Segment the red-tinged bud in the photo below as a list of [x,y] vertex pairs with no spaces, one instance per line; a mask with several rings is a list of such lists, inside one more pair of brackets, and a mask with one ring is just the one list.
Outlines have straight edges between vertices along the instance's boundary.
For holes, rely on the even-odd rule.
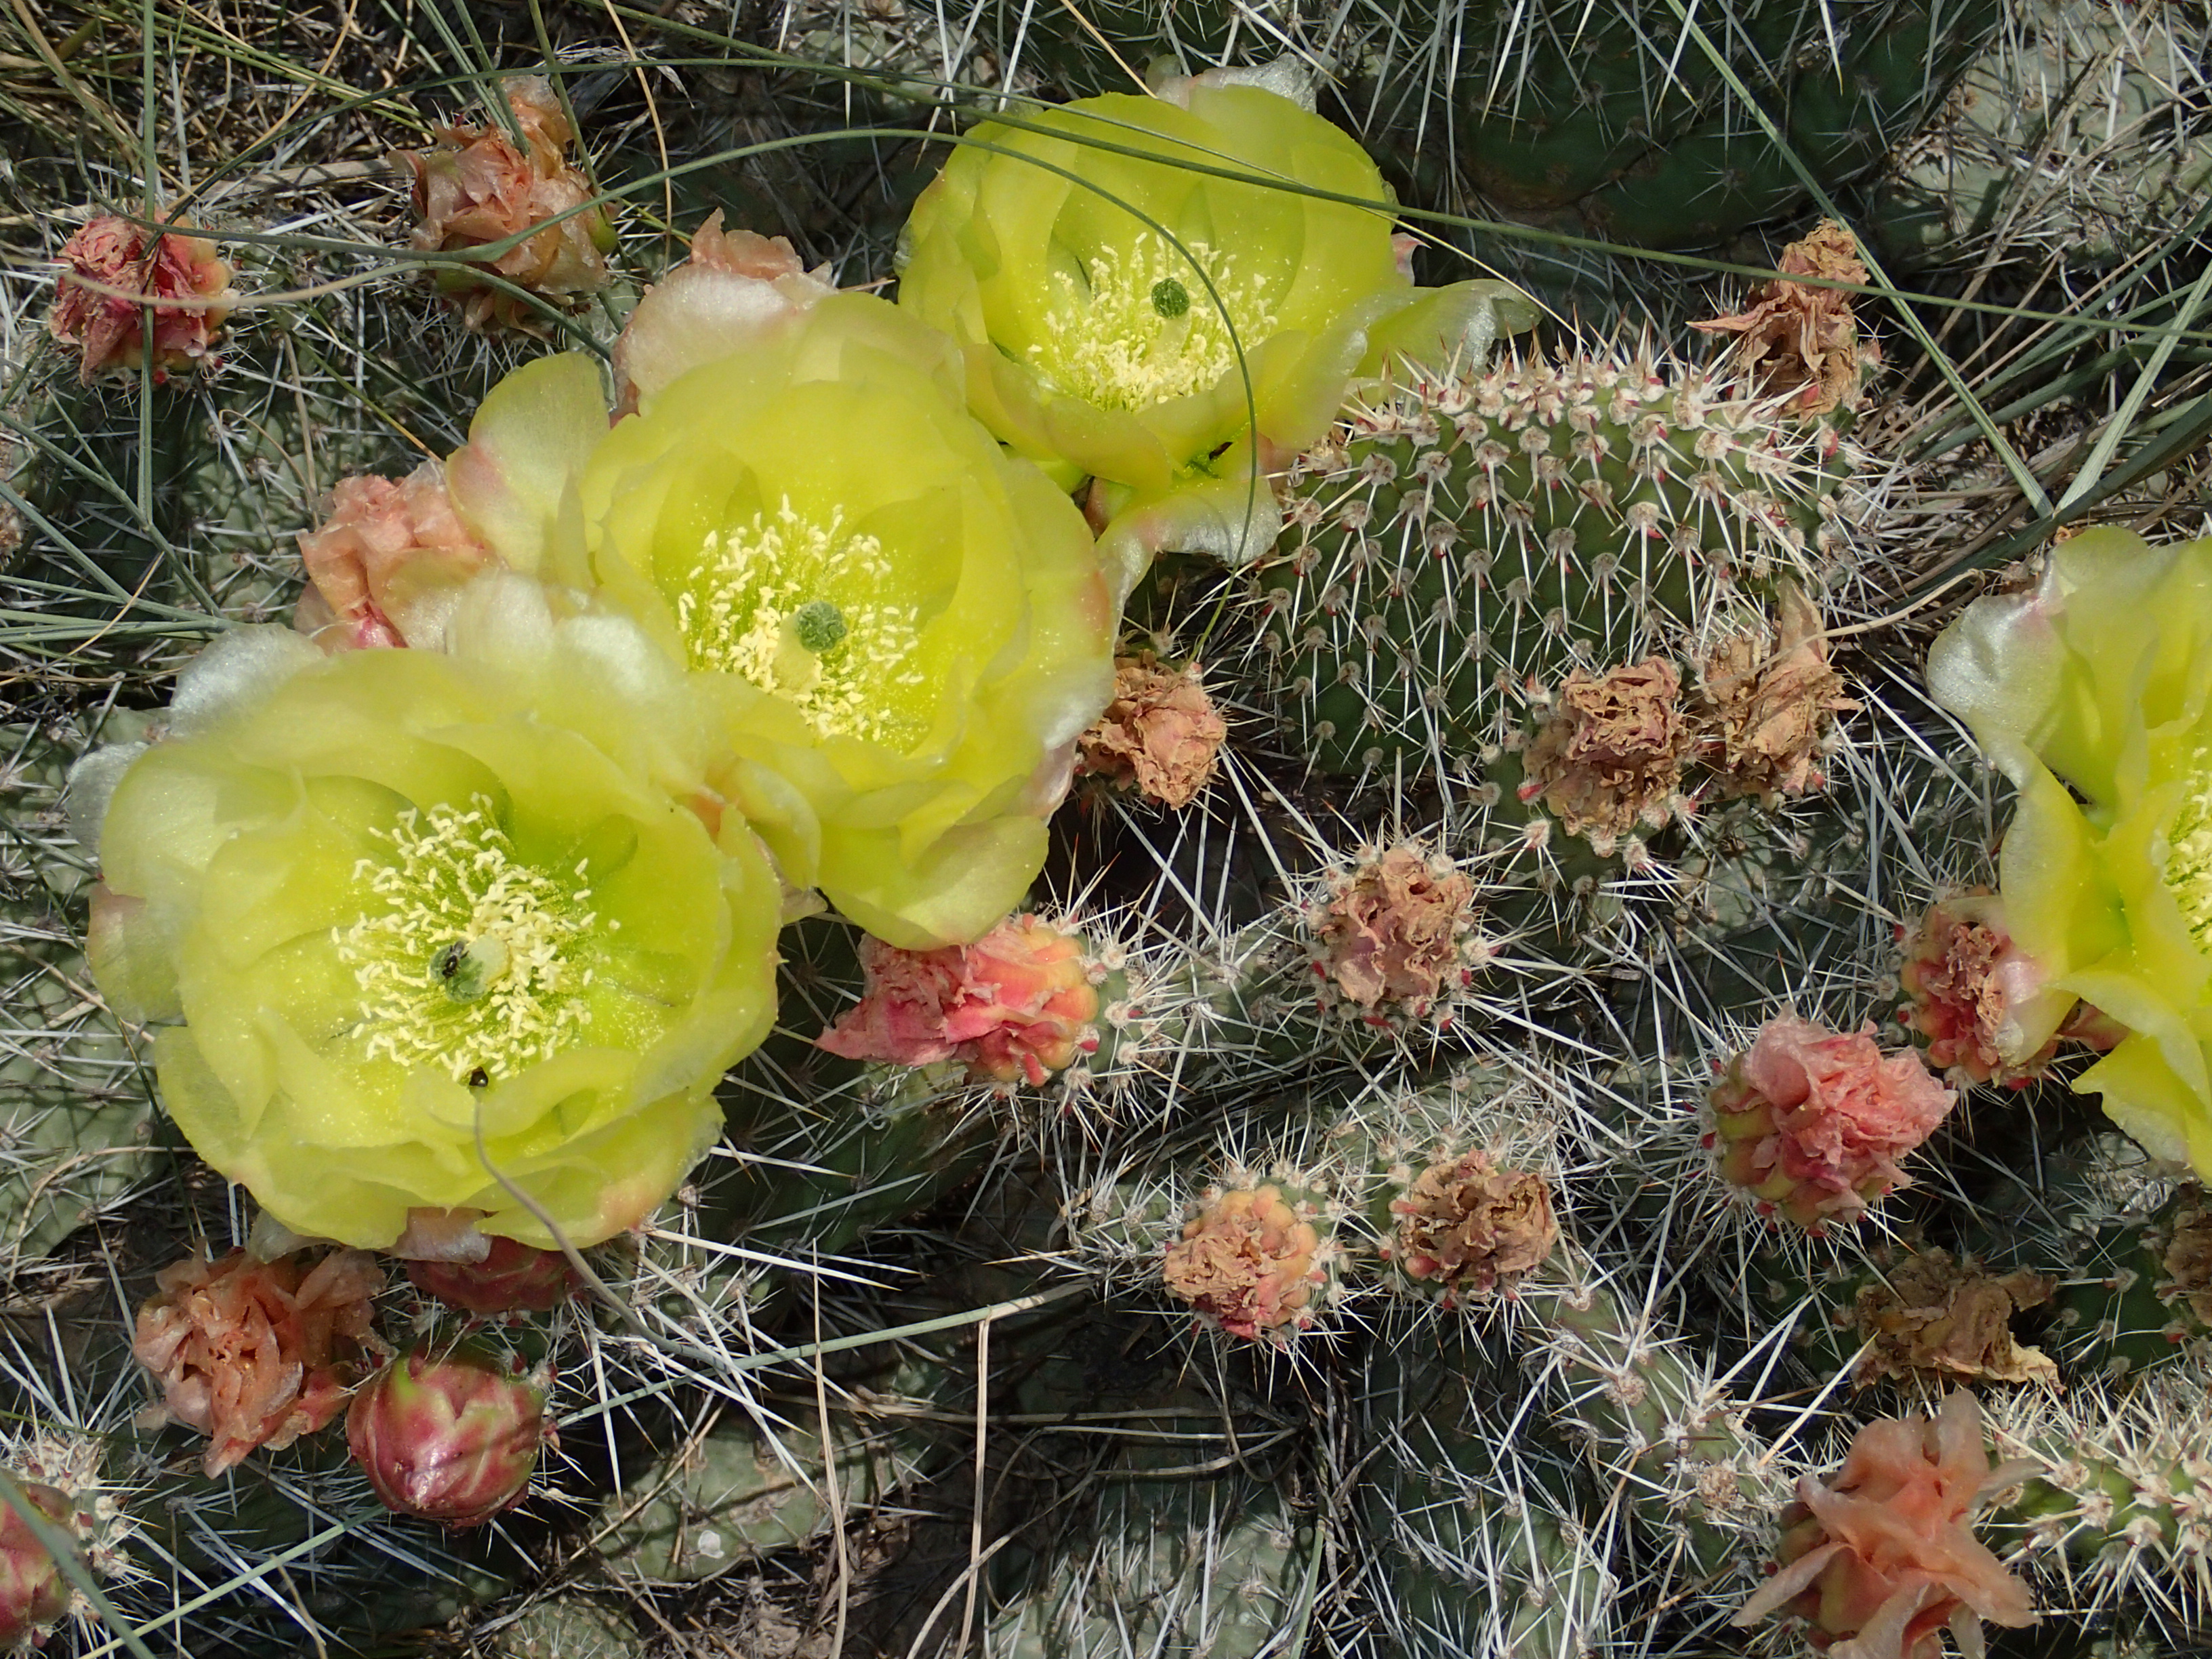
[[357,1391],[346,1419],[349,1449],[380,1499],[395,1512],[460,1528],[478,1525],[522,1499],[549,1432],[544,1387],[485,1350],[465,1346],[437,1358],[418,1350],[396,1360]]
[[516,1312],[548,1313],[572,1296],[580,1281],[563,1253],[532,1249],[505,1237],[494,1237],[485,1259],[475,1262],[418,1260],[407,1262],[408,1277],[418,1288],[454,1308],[473,1314],[489,1316]]
[[[27,1636],[49,1629],[69,1608],[70,1588],[52,1553],[36,1537],[14,1506],[0,1501],[0,1649],[9,1649]],[[25,1502],[57,1526],[68,1529],[75,1516],[69,1497],[52,1486],[29,1481],[17,1481],[17,1490]]]

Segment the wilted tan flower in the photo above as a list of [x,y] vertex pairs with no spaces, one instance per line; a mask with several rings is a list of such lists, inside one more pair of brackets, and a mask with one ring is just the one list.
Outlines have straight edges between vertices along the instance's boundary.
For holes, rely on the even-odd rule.
[[2160,1264],[2165,1276],[2154,1287],[2154,1293],[2169,1306],[2178,1304],[2187,1310],[2200,1327],[2212,1328],[2212,1210],[2204,1206],[2203,1192],[2191,1188],[2177,1207]]
[[1327,1284],[1320,1234],[1273,1183],[1249,1189],[1212,1190],[1165,1256],[1163,1270],[1167,1289],[1227,1334],[1253,1340],[1291,1328],[1303,1329],[1315,1322],[1314,1293]]
[[1984,1378],[2009,1382],[2057,1381],[2057,1364],[2039,1349],[2019,1345],[2009,1324],[2014,1313],[2049,1302],[2056,1285],[2050,1277],[2027,1270],[1991,1276],[1970,1260],[1957,1262],[1945,1251],[1937,1249],[1912,1254],[1858,1291],[1854,1310],[1858,1335],[1871,1345],[1855,1370],[1854,1381],[1862,1387],[1879,1380]]
[[[231,267],[216,255],[215,244],[183,225],[156,235],[117,216],[100,216],[88,222],[69,240],[58,257],[64,269],[47,325],[56,340],[81,349],[80,380],[87,383],[111,370],[137,370],[143,361],[143,330],[146,300],[153,301],[154,361],[157,370],[181,369],[203,358],[232,308]],[[124,293],[100,292],[75,279],[81,277]]]
[[1850,292],[1789,279],[1806,276],[1863,284],[1869,277],[1850,232],[1834,221],[1822,220],[1807,237],[1787,246],[1778,267],[1782,275],[1762,287],[1749,310],[1692,325],[1704,331],[1738,334],[1738,362],[1767,394],[1794,393],[1787,406],[1791,413],[1809,416],[1828,413],[1856,399],[1863,362],[1874,356],[1874,347],[1860,341]]
[[1756,627],[1729,635],[1704,664],[1694,716],[1699,759],[1718,774],[1725,797],[1754,796],[1771,807],[1784,796],[1806,794],[1826,787],[1821,766],[1838,713],[1857,706],[1841,695],[1842,679],[1829,665],[1824,630],[1818,611],[1793,583],[1780,584],[1775,628]]
[[612,353],[618,415],[635,411],[639,398],[699,364],[753,347],[836,290],[826,264],[808,271],[787,238],[766,238],[744,228],[724,231],[719,209],[708,218],[691,239],[689,258],[672,268],[641,297],[616,341]]
[[1956,1096],[1939,1085],[1914,1049],[1885,1055],[1876,1044],[1871,1024],[1856,1034],[1835,1033],[1792,1015],[1767,1021],[1750,1047],[1733,1059],[1711,1095],[1722,1175],[1790,1219],[1816,1232],[1832,1221],[1853,1222],[1875,1197],[1911,1182],[1896,1161],[1926,1139],[1953,1107]]
[[1179,670],[1163,670],[1150,652],[1116,659],[1115,696],[1101,717],[1078,738],[1080,771],[1127,787],[1172,810],[1188,805],[1211,779],[1227,729],[1204,687],[1202,667],[1194,661]]
[[459,588],[495,556],[462,525],[447,490],[441,465],[430,460],[398,482],[374,475],[341,478],[331,492],[322,526],[297,538],[311,586],[302,596],[294,624],[328,652],[362,647],[434,645]]
[[[520,149],[503,121],[480,127],[464,122],[437,128],[439,144],[428,150],[394,152],[392,160],[413,174],[413,204],[419,222],[410,244],[419,251],[451,253],[486,246],[543,227],[491,262],[489,268],[531,293],[557,302],[569,302],[604,287],[609,276],[604,256],[615,246],[615,232],[604,206],[574,213],[596,194],[583,173],[566,161],[565,149],[576,135],[549,82],[538,76],[508,81],[504,92],[522,138]],[[474,266],[442,264],[433,273],[440,290],[457,301],[468,327],[530,326],[534,313],[521,299],[484,283]]]
[[1425,1169],[1390,1208],[1400,1220],[1387,1249],[1402,1273],[1414,1280],[1432,1282],[1449,1294],[1480,1294],[1502,1286],[1510,1292],[1519,1279],[1547,1260],[1559,1237],[1547,1181],[1535,1173],[1496,1169],[1488,1155],[1479,1151]]
[[1599,856],[1610,856],[1620,837],[1638,827],[1662,828],[1684,809],[1680,790],[1684,763],[1692,748],[1692,734],[1681,708],[1680,673],[1670,662],[1654,658],[1595,675],[1578,669],[1571,672],[1559,691],[1556,711],[1529,744],[1523,760],[1525,779],[1517,791],[1523,802],[1540,799],[1567,833],[1584,836]]
[[1091,982],[1083,940],[1027,915],[1008,919],[974,944],[924,951],[905,951],[866,936],[860,950],[866,981],[862,1000],[816,1042],[823,1048],[848,1058],[918,1065],[958,1059],[978,1078],[1040,1084],[1097,1044],[1097,993]]
[[1780,1611],[1811,1623],[1817,1646],[1850,1638],[1852,1659],[1942,1659],[1942,1631],[1948,1627],[1968,1654],[1983,1651],[1982,1621],[2019,1629],[2036,1620],[2031,1591],[1972,1534],[1969,1517],[1983,1495],[2019,1478],[2017,1467],[1990,1468],[1978,1406],[1971,1394],[1950,1394],[1933,1423],[1915,1413],[1862,1427],[1840,1469],[1826,1483],[1808,1474],[1800,1481],[1798,1501],[1784,1512],[1778,1570],[1733,1618],[1744,1627]]
[[343,1409],[353,1378],[352,1358],[361,1349],[390,1352],[374,1330],[371,1298],[385,1288],[385,1277],[365,1250],[336,1250],[308,1267],[297,1254],[264,1263],[237,1249],[217,1261],[192,1258],[161,1270],[155,1295],[139,1310],[132,1353],[162,1382],[167,1417],[212,1437],[204,1464],[208,1475],[218,1475],[263,1445],[281,1449],[330,1422]]
[[1474,884],[1462,871],[1432,862],[1416,847],[1402,845],[1329,880],[1331,894],[1312,921],[1318,945],[1316,967],[1345,997],[1373,1016],[1395,1007],[1419,1018],[1442,996],[1466,982],[1474,932]]

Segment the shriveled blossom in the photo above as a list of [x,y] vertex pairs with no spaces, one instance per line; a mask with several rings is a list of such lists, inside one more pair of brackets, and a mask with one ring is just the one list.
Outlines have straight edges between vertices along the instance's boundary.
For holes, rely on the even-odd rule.
[[2021,1010],[2045,997],[2043,969],[2017,947],[2005,925],[2003,901],[1987,889],[1978,888],[1932,902],[1918,923],[1900,938],[1900,985],[1908,1000],[1898,1010],[1900,1020],[1924,1039],[1928,1060],[1957,1085],[1994,1080],[2018,1088],[2043,1074],[2059,1048],[2056,1032],[2023,1060],[2007,1060],[2007,1052],[2016,1052]]
[[1956,1097],[1934,1078],[1914,1049],[1883,1054],[1870,1024],[1856,1034],[1837,1032],[1787,1013],[1766,1022],[1748,1048],[1730,1060],[1711,1097],[1720,1173],[1774,1211],[1812,1231],[1857,1218],[1875,1199],[1911,1182],[1897,1161],[1923,1143],[1948,1115]]
[[2160,1260],[2163,1276],[2153,1289],[2161,1301],[2193,1319],[2197,1328],[2212,1330],[2212,1208],[2206,1208],[2202,1192],[2192,1189],[2192,1196],[2178,1207]]
[[1474,884],[1462,871],[1431,861],[1418,848],[1404,844],[1329,880],[1331,893],[1312,921],[1317,945],[1316,970],[1371,1018],[1395,1009],[1419,1018],[1439,999],[1461,988],[1469,978],[1475,909]]
[[1842,695],[1842,678],[1829,665],[1825,633],[1818,610],[1793,583],[1781,586],[1775,626],[1750,628],[1726,637],[1704,664],[1693,719],[1698,730],[1698,759],[1717,774],[1723,797],[1753,796],[1771,807],[1784,797],[1811,793],[1826,786],[1823,767],[1837,714],[1857,706]]
[[866,978],[863,999],[817,1041],[820,1047],[847,1058],[915,1065],[958,1060],[975,1078],[1038,1084],[1096,1048],[1098,1002],[1080,937],[1060,932],[1030,914],[1004,921],[975,944],[921,951],[901,950],[869,936],[862,940],[860,957]]
[[691,239],[689,258],[672,268],[641,297],[616,341],[612,354],[618,415],[635,411],[641,396],[649,395],[702,362],[752,348],[836,290],[827,264],[808,270],[787,238],[765,238],[748,229],[724,230],[720,210],[709,216]]
[[1732,1623],[1746,1627],[1778,1612],[1807,1620],[1817,1647],[1850,1639],[1835,1651],[1858,1659],[1942,1659],[1946,1627],[1968,1655],[1983,1652],[1983,1623],[2021,1629],[2037,1619],[2029,1588],[1972,1535],[1971,1516],[1983,1496],[2020,1478],[2020,1468],[1989,1465],[1979,1408],[1972,1395],[1960,1390],[1948,1396],[1933,1422],[1917,1413],[1875,1421],[1860,1430],[1840,1469],[1825,1481],[1808,1474],[1800,1480],[1798,1500],[1784,1513],[1778,1570],[1735,1615]]
[[298,538],[309,583],[295,617],[295,626],[327,651],[380,647],[436,646],[459,587],[495,556],[463,524],[447,489],[442,465],[430,460],[399,481],[372,475],[341,478],[331,492],[323,525]]
[[481,1316],[550,1311],[573,1295],[580,1281],[564,1252],[534,1249],[507,1237],[494,1237],[485,1255],[479,1261],[410,1260],[405,1266],[408,1277],[417,1288],[454,1308]]
[[1642,827],[1659,829],[1686,809],[1680,789],[1684,766],[1693,737],[1681,707],[1680,674],[1673,663],[1655,658],[1595,675],[1578,669],[1570,673],[1558,692],[1556,711],[1530,743],[1523,757],[1525,777],[1517,792],[1524,802],[1540,799],[1568,834],[1583,836],[1600,857],[1611,854],[1620,838]]
[[[392,160],[413,176],[413,205],[419,222],[410,242],[418,251],[453,254],[536,229],[487,267],[528,292],[558,303],[571,302],[605,286],[610,276],[604,256],[615,246],[616,234],[605,207],[581,209],[596,193],[584,174],[565,159],[566,146],[577,136],[550,82],[542,76],[510,80],[503,89],[522,143],[499,120],[481,127],[464,121],[436,128],[439,143],[428,150],[394,152]],[[486,284],[476,265],[437,266],[434,277],[440,289],[459,304],[465,324],[473,330],[527,325],[534,313],[514,294]]]
[[1765,393],[1789,396],[1789,412],[1808,416],[1827,414],[1856,401],[1864,362],[1873,353],[1872,345],[1861,343],[1849,291],[1791,280],[1806,277],[1865,284],[1868,276],[1851,232],[1833,220],[1822,220],[1808,236],[1788,246],[1777,266],[1781,275],[1761,288],[1748,310],[1692,324],[1699,330],[1738,335],[1738,361]]
[[1167,1290],[1228,1334],[1254,1340],[1289,1329],[1305,1329],[1316,1321],[1315,1294],[1327,1285],[1322,1242],[1317,1230],[1279,1187],[1270,1182],[1254,1188],[1210,1189],[1178,1241],[1169,1247],[1162,1267]]
[[1534,1172],[1499,1169],[1486,1153],[1478,1151],[1425,1168],[1389,1209],[1398,1218],[1395,1236],[1385,1248],[1401,1272],[1411,1279],[1431,1284],[1450,1295],[1480,1294],[1501,1287],[1510,1292],[1520,1279],[1547,1259],[1559,1237],[1547,1181]]
[[1985,1273],[1971,1259],[1955,1261],[1944,1250],[1918,1252],[1894,1264],[1857,1292],[1853,1312],[1858,1335],[1869,1346],[1853,1374],[1861,1387],[1879,1380],[1984,1378],[2005,1382],[2057,1382],[2057,1366],[2041,1350],[2018,1343],[2010,1326],[2014,1314],[2049,1302],[2056,1283],[2046,1275],[2024,1269],[2000,1275]]
[[[80,379],[86,383],[109,371],[136,370],[143,364],[144,312],[147,299],[153,301],[154,362],[157,370],[182,369],[204,358],[230,311],[232,266],[216,256],[216,244],[183,226],[156,234],[114,215],[95,216],[70,238],[58,257],[63,266],[47,326],[55,339],[81,350]],[[74,279],[81,277],[124,293],[103,293]]]
[[1116,660],[1115,696],[1103,714],[1078,739],[1079,771],[1128,788],[1173,810],[1188,805],[1211,780],[1228,729],[1204,687],[1202,666],[1194,661],[1177,670],[1163,668],[1149,652]]
[[355,1376],[355,1362],[362,1351],[389,1352],[374,1328],[372,1298],[386,1287],[384,1275],[367,1251],[337,1249],[312,1262],[298,1253],[264,1262],[235,1249],[216,1261],[196,1257],[166,1267],[156,1276],[157,1293],[139,1310],[132,1353],[162,1384],[167,1418],[211,1437],[204,1465],[209,1476],[218,1475],[259,1447],[283,1448],[330,1422],[344,1408]]

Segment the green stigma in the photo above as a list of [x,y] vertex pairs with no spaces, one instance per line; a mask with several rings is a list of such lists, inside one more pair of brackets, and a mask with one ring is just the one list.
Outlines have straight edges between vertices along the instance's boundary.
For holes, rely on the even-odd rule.
[[1151,301],[1154,309],[1162,319],[1172,319],[1182,316],[1188,311],[1190,303],[1188,290],[1181,282],[1172,277],[1164,277],[1154,283],[1151,291]]
[[501,939],[488,933],[472,940],[456,939],[447,942],[432,953],[429,967],[431,982],[456,1005],[481,1001],[508,965],[509,952]]
[[847,635],[848,626],[844,615],[835,603],[826,599],[816,599],[800,605],[791,617],[796,641],[806,651],[817,656],[838,644]]

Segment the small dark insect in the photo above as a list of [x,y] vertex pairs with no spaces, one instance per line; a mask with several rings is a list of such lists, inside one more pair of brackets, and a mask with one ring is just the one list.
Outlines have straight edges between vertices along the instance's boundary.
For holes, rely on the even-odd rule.
[[471,1088],[481,1088],[487,1087],[490,1080],[486,1067],[477,1066],[471,1071],[467,1081],[468,1086]]
[[466,957],[467,946],[465,941],[455,940],[441,948],[434,958],[435,970],[441,978],[450,981],[458,975]]

